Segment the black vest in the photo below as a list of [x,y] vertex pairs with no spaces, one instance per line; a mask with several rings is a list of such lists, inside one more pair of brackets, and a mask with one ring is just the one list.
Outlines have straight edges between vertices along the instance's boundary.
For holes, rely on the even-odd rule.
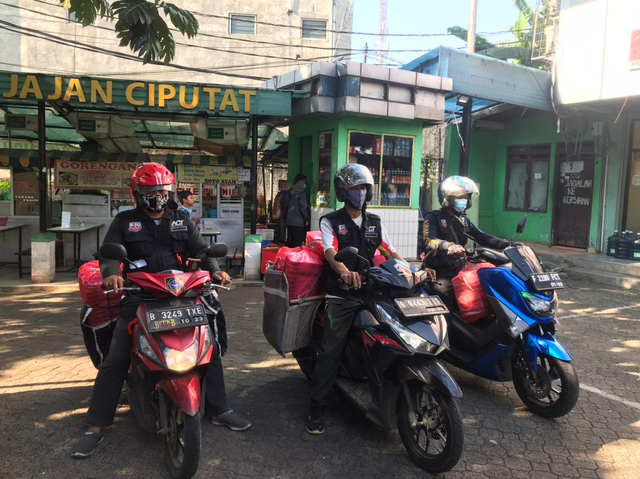
[[[437,234],[436,238],[425,238],[426,242],[433,239],[437,239],[441,242],[445,242],[454,243],[465,247],[468,239],[464,233],[469,233],[469,221],[465,213],[458,216],[464,226],[460,224],[456,219],[441,209],[439,210],[429,212],[424,219],[437,225]],[[465,258],[455,258],[448,256],[445,249],[439,248],[436,255],[428,257],[425,263],[426,267],[436,270],[438,278],[453,278],[466,264]]]
[[[359,251],[360,256],[367,258],[372,266],[375,252],[381,244],[382,240],[382,232],[381,221],[379,216],[367,212],[363,213],[363,221],[360,228],[355,224],[346,210],[343,208],[328,214],[321,218],[321,222],[325,218],[330,221],[337,243],[337,251],[343,248],[351,246],[356,247]],[[348,291],[341,289],[338,282],[339,276],[327,262],[325,266],[327,277],[326,290],[328,294],[339,296],[344,296],[345,294],[351,294],[352,290]],[[357,259],[351,261],[345,262],[345,266],[354,272],[357,267]]]

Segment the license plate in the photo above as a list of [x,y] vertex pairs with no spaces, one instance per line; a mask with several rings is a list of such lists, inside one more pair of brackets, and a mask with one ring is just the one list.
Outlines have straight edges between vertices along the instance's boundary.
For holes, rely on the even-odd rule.
[[562,289],[565,287],[563,282],[559,274],[555,273],[541,273],[539,274],[533,274],[530,276],[531,282],[533,286],[536,291],[545,291],[549,290]]
[[207,323],[207,318],[204,309],[201,304],[183,307],[146,310],[147,331],[152,332],[158,332],[188,327],[192,327]]
[[428,316],[431,315],[445,314],[449,312],[447,308],[438,296],[431,296],[427,297],[405,298],[394,300],[395,305],[402,314],[406,317]]

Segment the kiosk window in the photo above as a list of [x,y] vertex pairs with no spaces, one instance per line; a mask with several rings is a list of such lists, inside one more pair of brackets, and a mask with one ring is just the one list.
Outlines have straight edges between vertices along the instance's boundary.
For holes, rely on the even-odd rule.
[[316,203],[317,207],[329,206],[331,198],[331,185],[332,179],[331,174],[332,152],[332,132],[319,133],[318,171],[317,180],[317,196]]
[[404,137],[393,135],[380,135],[350,131],[349,162],[362,164],[370,169],[374,179],[373,198],[369,205],[376,206],[399,207],[409,207],[410,203],[414,142],[414,137]]

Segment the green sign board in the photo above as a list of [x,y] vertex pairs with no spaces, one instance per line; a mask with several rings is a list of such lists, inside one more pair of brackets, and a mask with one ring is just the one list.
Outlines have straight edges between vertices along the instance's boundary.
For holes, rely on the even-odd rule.
[[219,127],[217,128],[210,127],[209,129],[208,127],[208,136],[207,134],[208,139],[212,140],[217,139],[224,139],[225,137],[224,132],[224,128]]
[[291,116],[292,92],[286,91],[264,90],[206,84],[120,80],[99,78],[62,76],[0,72],[0,105],[4,101],[32,103],[42,100],[52,103],[67,104],[77,108],[121,109],[126,111],[186,113],[193,114],[206,113],[229,117],[246,117],[250,115]]
[[81,119],[79,120],[78,121],[78,131],[83,132],[96,132],[96,120]]
[[5,114],[5,130],[19,130],[38,131],[37,115],[23,115]]

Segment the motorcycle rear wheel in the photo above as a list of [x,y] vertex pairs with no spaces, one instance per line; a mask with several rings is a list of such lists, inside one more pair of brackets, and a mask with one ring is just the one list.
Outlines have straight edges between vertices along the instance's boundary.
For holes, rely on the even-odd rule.
[[[416,382],[409,385],[413,410],[410,410],[401,390],[398,400],[398,414],[397,418],[398,428],[404,446],[413,462],[426,471],[433,473],[442,473],[450,470],[458,463],[464,448],[464,435],[462,419],[458,406],[454,399],[428,387],[422,383]],[[435,446],[431,449],[432,441],[445,439],[442,449]]]
[[541,354],[538,359],[538,371],[534,379],[526,365],[523,353],[519,352],[513,355],[513,384],[518,395],[527,408],[535,414],[548,418],[558,418],[567,414],[574,408],[579,396],[579,381],[575,370],[572,364]]
[[199,412],[192,416],[187,415],[173,404],[171,404],[168,418],[170,431],[166,434],[165,451],[165,461],[172,478],[177,479],[189,479],[193,477],[198,470],[201,447],[201,418]]

